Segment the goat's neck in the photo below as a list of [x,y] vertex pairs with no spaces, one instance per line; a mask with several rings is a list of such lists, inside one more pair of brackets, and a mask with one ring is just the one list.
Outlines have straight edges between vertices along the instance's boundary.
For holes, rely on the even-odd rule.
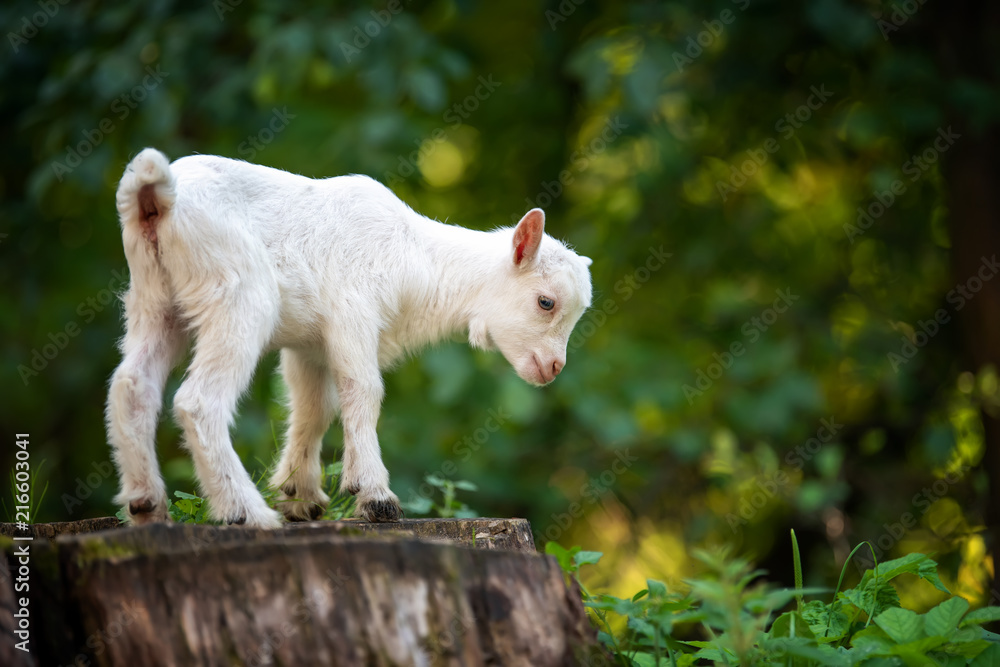
[[427,342],[453,336],[466,331],[488,306],[487,294],[502,278],[504,254],[501,239],[494,233],[477,231],[424,219],[422,226],[426,232],[429,284],[421,291],[422,303],[416,304],[429,324]]

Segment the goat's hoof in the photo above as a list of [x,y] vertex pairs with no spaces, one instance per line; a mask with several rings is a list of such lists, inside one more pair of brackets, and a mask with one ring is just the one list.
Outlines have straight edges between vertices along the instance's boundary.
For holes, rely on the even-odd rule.
[[244,525],[246,522],[246,516],[239,516],[239,517],[227,520],[227,525]]
[[291,522],[319,520],[325,512],[325,508],[315,503],[308,503],[300,501],[293,503],[286,503],[290,505],[296,504],[305,507],[296,508],[283,513],[286,519]]
[[294,522],[317,520],[323,516],[330,501],[329,497],[316,486],[300,486],[302,493],[297,495],[297,487],[293,484],[289,484],[280,488],[282,493],[278,497],[276,507],[284,516],[287,521]]
[[166,510],[166,502],[157,502],[151,498],[142,498],[137,500],[129,501],[126,507],[129,523],[133,525],[145,525],[160,522],[168,522],[171,520],[169,514]]
[[151,499],[138,500],[140,501],[133,501],[128,504],[128,511],[130,515],[148,514],[152,513],[156,508],[155,502]]
[[358,509],[358,514],[367,521],[376,523],[387,522],[396,522],[403,518],[404,514],[399,504],[394,498],[390,500],[385,500],[369,501],[361,504]]

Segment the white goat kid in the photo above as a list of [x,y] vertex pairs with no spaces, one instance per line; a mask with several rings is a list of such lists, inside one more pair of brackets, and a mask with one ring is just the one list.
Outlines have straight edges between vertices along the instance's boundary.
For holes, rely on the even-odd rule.
[[321,491],[321,439],[339,410],[344,428],[344,463],[340,489],[358,495],[358,514],[369,521],[393,521],[402,515],[380,455],[376,429],[383,393],[381,370],[418,348],[465,330],[473,347],[500,350],[522,379],[539,386],[552,381],[566,363],[566,345],[572,329],[591,302],[590,261],[544,233],[544,213],[531,209],[516,226],[483,233],[436,222],[417,214],[380,183],[359,175],[317,180],[217,156],[189,156],[170,164],[161,152],[146,148],[129,164],[118,187],[117,204],[132,284],[124,297],[127,327],[121,346],[124,358],[112,377],[107,406],[108,434],[122,483],[117,498],[135,524],[169,520],[165,487],[158,467],[154,438],[166,380],[194,333],[194,356],[174,399],[174,410],[214,520],[267,528],[279,526],[281,516],[267,506],[230,444],[229,433],[239,398],[249,384],[260,357],[269,349],[281,348],[281,371],[288,387],[291,413],[280,460],[271,482],[281,488],[279,508],[289,521],[320,517],[330,499]]

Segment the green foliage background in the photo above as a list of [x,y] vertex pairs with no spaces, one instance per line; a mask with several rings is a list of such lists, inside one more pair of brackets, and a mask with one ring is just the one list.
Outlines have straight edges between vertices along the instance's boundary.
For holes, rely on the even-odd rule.
[[[506,225],[536,203],[547,209],[549,230],[594,259],[595,308],[579,324],[564,374],[543,391],[522,384],[499,355],[477,354],[457,342],[436,347],[390,374],[379,436],[396,493],[408,500],[428,472],[473,481],[480,491],[463,499],[484,515],[529,517],[538,537],[606,551],[601,585],[633,592],[648,575],[670,580],[697,569],[690,547],[729,544],[787,578],[787,526],[797,527],[812,572],[834,574],[854,543],[869,538],[892,556],[913,550],[937,553],[950,588],[980,603],[990,598],[984,525],[987,503],[982,407],[996,405],[997,374],[966,359],[950,291],[980,268],[953,263],[948,183],[937,160],[912,181],[904,165],[931,145],[956,114],[967,121],[957,142],[974,143],[997,122],[998,91],[976,73],[946,73],[928,36],[936,21],[932,2],[885,34],[893,8],[876,2],[747,0],[484,2],[448,0],[402,2],[323,3],[256,1],[105,3],[71,0],[23,41],[45,2],[8,2],[0,11],[6,39],[0,50],[0,278],[3,439],[30,432],[33,463],[44,459],[51,486],[39,519],[52,521],[112,514],[116,479],[97,474],[108,457],[102,410],[121,328],[118,302],[104,303],[126,267],[114,205],[115,186],[129,157],[149,145],[176,158],[196,151],[245,159],[315,177],[364,172],[390,184],[400,197],[429,217],[479,228]],[[284,414],[273,354],[262,363],[232,435],[249,469],[271,458]],[[158,446],[170,489],[194,491],[193,473],[171,419],[162,420]],[[845,227],[897,178],[907,187],[868,230],[852,239]],[[891,360],[939,308],[951,316],[911,359]],[[762,151],[767,161],[723,200],[718,183]],[[707,387],[698,380],[738,342],[744,351]],[[52,360],[35,357],[71,323],[79,329]],[[777,290],[795,295],[791,306],[766,325]],[[837,424],[834,437],[796,454],[824,424]],[[288,123],[258,150],[248,139],[263,141],[276,112]],[[342,440],[336,426],[328,434],[324,459],[332,460]],[[482,432],[492,411],[504,418],[500,430]],[[10,467],[14,449],[4,444],[0,464]],[[933,589],[906,593],[934,603]]]

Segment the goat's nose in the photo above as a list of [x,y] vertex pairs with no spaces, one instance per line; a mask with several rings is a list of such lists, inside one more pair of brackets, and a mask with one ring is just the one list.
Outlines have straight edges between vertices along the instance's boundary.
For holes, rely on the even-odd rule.
[[560,373],[564,366],[564,362],[559,360],[555,360],[552,364],[552,374],[553,378]]

